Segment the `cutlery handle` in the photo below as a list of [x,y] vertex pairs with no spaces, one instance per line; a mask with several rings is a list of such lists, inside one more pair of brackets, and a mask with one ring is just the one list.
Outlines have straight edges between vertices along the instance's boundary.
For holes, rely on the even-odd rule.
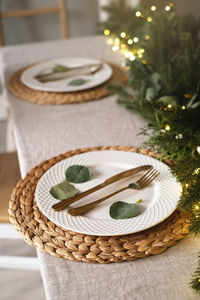
[[61,201],[53,205],[52,208],[55,211],[60,211],[64,209],[71,204],[94,192],[111,184],[117,181],[130,176],[139,172],[142,171],[149,169],[149,168],[153,166],[150,165],[143,165],[145,166],[141,166],[131,169],[130,169],[106,179],[104,182],[94,187],[93,187],[86,191],[76,195],[72,197]]
[[123,188],[122,188],[102,198],[93,202],[76,208],[68,210],[68,213],[73,216],[75,216],[83,214],[87,212],[99,204],[113,196],[123,191],[124,191],[129,188],[128,186]]
[[52,208],[54,211],[58,211],[62,210],[68,206],[69,205],[75,202],[92,193],[106,186],[107,185],[105,182],[101,184],[90,189],[86,191],[76,195],[70,198],[63,200],[62,201],[57,203],[52,206]]

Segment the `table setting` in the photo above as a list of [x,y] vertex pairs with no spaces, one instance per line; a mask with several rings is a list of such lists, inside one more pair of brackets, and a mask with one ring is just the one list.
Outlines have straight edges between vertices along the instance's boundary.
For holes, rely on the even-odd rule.
[[[135,94],[123,90],[123,85],[129,81],[136,54],[128,52],[126,66],[121,66],[121,55],[114,50],[109,39],[123,49],[119,43],[117,34],[107,29],[104,33],[106,37],[98,36],[46,43],[48,58],[46,60],[45,45],[41,43],[31,48],[27,46],[20,46],[13,49],[15,64],[9,61],[6,51],[1,53],[1,58],[4,62],[3,80],[8,84],[4,94],[10,108],[13,122],[13,128],[19,159],[22,177],[12,193],[9,208],[10,221],[28,244],[36,247],[47,299],[67,299],[81,299],[161,299],[198,299],[198,295],[192,291],[188,284],[194,270],[199,245],[199,241],[188,234],[191,226],[191,210],[180,210],[179,204],[185,190],[185,186],[177,175],[176,155],[163,155],[161,148],[151,141],[145,145],[141,146],[146,139],[147,130],[140,131],[148,125],[132,98]],[[146,88],[145,106],[149,109],[154,107],[151,101],[156,89],[161,90],[158,74],[147,80],[153,85]],[[159,113],[155,117],[161,133],[169,132],[173,125],[170,118],[163,123]],[[170,97],[170,102],[162,102],[162,111],[171,113],[174,103]],[[24,54],[30,52],[21,66],[18,61]],[[117,105],[115,93],[118,97],[118,102],[125,105],[129,110]],[[82,42],[81,56],[76,47]],[[144,53],[139,47],[138,56]],[[125,36],[120,34],[124,44]],[[132,45],[127,37],[127,45]],[[91,51],[91,44],[96,51]],[[143,112],[145,108],[140,102]],[[152,125],[151,130],[157,131]],[[151,114],[155,116],[152,108]]]

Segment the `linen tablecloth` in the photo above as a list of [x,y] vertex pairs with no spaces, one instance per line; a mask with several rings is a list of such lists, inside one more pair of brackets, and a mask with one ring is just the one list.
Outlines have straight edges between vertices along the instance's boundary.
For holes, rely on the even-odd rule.
[[[83,263],[69,261],[53,257],[38,250],[38,254],[45,291],[47,299],[55,300],[74,299],[91,300],[116,299],[151,300],[194,300],[200,297],[187,286],[197,265],[197,257],[200,244],[199,240],[191,236],[187,237],[162,254],[140,259],[131,262],[117,263],[105,265]],[[140,146],[145,137],[137,135],[141,127],[145,125],[145,121],[138,115],[130,112],[116,104],[115,96],[110,96],[103,99],[82,104],[65,105],[61,106],[39,105],[26,102],[13,96],[5,89],[4,96],[11,110],[11,116],[22,176],[26,174],[28,170],[40,162],[51,157],[67,151],[83,147],[87,147],[107,145],[125,145]],[[4,84],[12,73],[28,64],[50,58],[67,57],[88,57],[100,59],[120,64],[120,58],[118,54],[114,54],[106,44],[104,37],[97,36],[95,37],[81,38],[10,47],[6,47],[1,50],[1,78]]]

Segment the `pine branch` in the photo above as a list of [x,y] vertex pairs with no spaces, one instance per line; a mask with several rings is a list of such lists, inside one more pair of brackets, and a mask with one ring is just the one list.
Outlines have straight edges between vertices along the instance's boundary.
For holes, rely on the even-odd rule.
[[198,262],[198,266],[194,273],[193,278],[190,283],[191,287],[195,290],[196,290],[196,292],[200,294],[200,255],[199,253]]

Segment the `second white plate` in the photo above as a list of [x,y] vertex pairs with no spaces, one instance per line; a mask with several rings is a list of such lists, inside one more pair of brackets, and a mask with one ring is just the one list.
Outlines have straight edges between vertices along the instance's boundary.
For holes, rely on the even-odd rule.
[[[61,65],[72,68],[75,67],[101,63],[100,61],[94,59],[86,58],[63,58],[61,59],[53,60],[35,65],[27,69],[22,73],[21,78],[22,83],[30,88],[42,91],[55,92],[74,92],[88,89],[93,88],[107,81],[111,77],[112,73],[112,68],[107,64],[103,62],[102,68],[93,75],[78,75],[65,79],[43,83],[35,78],[38,74],[42,73],[46,70],[51,69],[56,65]],[[69,82],[78,78],[86,79],[86,83],[82,85],[77,86],[73,86],[69,85]]]
[[[140,231],[147,229],[157,224],[167,218],[175,209],[181,193],[181,186],[171,174],[169,167],[160,161],[144,155],[125,151],[97,151],[82,154],[71,157],[62,161],[51,168],[42,176],[38,183],[36,190],[36,200],[40,209],[46,217],[58,225],[73,231],[90,235],[107,236],[123,235]],[[138,166],[150,164],[160,172],[159,178],[148,187],[143,190],[139,191],[128,190],[113,197],[105,201],[83,216],[72,217],[67,213],[67,209],[59,212],[54,212],[50,207],[59,201],[52,197],[49,191],[51,187],[65,180],[65,170],[70,166],[75,164],[84,165],[92,169],[92,180],[81,184],[74,185],[82,192],[102,182],[107,178],[122,171]],[[141,214],[134,218],[123,220],[115,220],[110,217],[109,212],[109,208],[112,203],[116,201],[123,201],[131,203],[135,203],[139,198],[143,199],[141,206],[142,210]],[[141,173],[117,182],[86,197],[70,206],[70,208],[82,205],[102,197],[138,179],[143,174]]]

